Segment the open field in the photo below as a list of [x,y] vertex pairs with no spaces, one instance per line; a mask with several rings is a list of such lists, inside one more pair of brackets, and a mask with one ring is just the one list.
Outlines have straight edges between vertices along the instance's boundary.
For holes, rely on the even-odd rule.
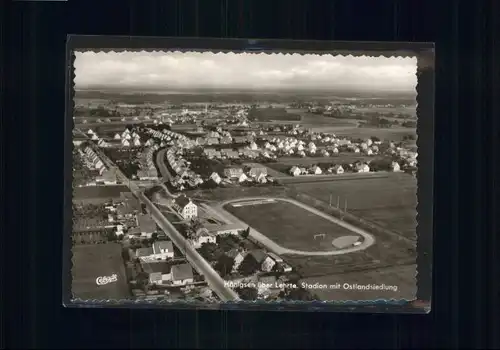
[[416,232],[416,211],[417,199],[416,195],[417,183],[415,178],[403,173],[387,173],[387,177],[363,179],[357,180],[308,183],[292,185],[294,189],[326,203],[330,202],[330,195],[335,206],[337,202],[337,197],[342,208],[347,203],[347,211],[366,220],[374,222],[380,226],[399,233],[407,238],[414,239]]
[[[409,265],[389,267],[359,272],[355,272],[325,276],[319,278],[315,277],[303,279],[302,281],[311,284],[318,282],[330,285],[339,284],[341,288],[329,289],[321,289],[311,290],[322,300],[364,300],[387,299],[394,299],[399,300],[403,299],[412,300],[416,297],[417,288],[416,287],[416,264]],[[372,284],[398,287],[394,290],[350,290],[344,287],[345,282],[351,285],[355,284],[364,285]]]
[[[126,278],[125,269],[121,254],[122,250],[121,245],[116,243],[106,243],[108,244],[88,245],[79,245],[73,247],[72,288],[73,297],[83,299],[98,299],[102,300],[109,299],[123,299],[130,296]],[[96,278],[102,276],[111,276],[117,274],[117,281],[99,287],[96,283]]]
[[357,107],[354,112],[369,113],[376,113],[387,114],[392,113],[397,114],[401,114],[416,115],[416,106],[408,106],[404,107]]
[[[358,235],[351,231],[289,202],[277,201],[259,204],[237,207],[230,204],[226,205],[224,209],[272,240],[285,248],[307,251],[329,251],[335,249],[332,245],[332,240],[339,237],[345,236]],[[313,239],[315,234],[325,234],[324,238]]]
[[95,199],[100,198],[104,199],[119,198],[121,192],[130,192],[127,186],[121,185],[111,185],[107,186],[97,186],[75,187],[73,190],[73,200],[88,199]]
[[360,128],[354,127],[356,128],[335,128],[330,131],[334,133],[338,136],[342,136],[354,138],[360,138],[365,139],[374,136],[386,141],[402,141],[403,137],[407,135],[412,135],[417,136],[416,128],[404,128],[400,127],[388,128]]

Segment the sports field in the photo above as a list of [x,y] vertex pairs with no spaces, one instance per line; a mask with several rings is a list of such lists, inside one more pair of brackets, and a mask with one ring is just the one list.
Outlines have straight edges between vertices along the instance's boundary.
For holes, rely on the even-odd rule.
[[[228,204],[223,208],[250,226],[278,244],[285,248],[308,251],[325,251],[334,250],[332,244],[332,240],[339,237],[357,235],[351,231],[292,203],[281,201],[276,201],[259,204],[239,206],[235,206]],[[325,234],[322,236],[313,237],[318,234]]]
[[292,186],[299,192],[303,193],[327,203],[332,199],[333,206],[339,203],[342,208],[346,205],[348,212],[386,228],[399,233],[408,238],[415,238],[416,230],[417,182],[415,178],[403,173],[388,173],[388,177],[376,178],[365,178],[358,180],[353,180],[296,184]]
[[[74,298],[87,299],[99,299],[99,300],[128,298],[130,295],[123,261],[121,253],[122,249],[121,245],[116,243],[106,243],[108,244],[86,245],[82,245],[74,246],[72,250],[73,256],[72,279],[72,292]],[[117,274],[117,281],[100,286],[97,285],[96,280],[98,277],[111,276]]]

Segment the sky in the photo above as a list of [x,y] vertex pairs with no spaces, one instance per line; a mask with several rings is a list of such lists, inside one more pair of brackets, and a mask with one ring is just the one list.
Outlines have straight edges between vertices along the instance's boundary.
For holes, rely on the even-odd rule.
[[414,90],[417,82],[416,73],[417,61],[415,57],[406,58],[396,57],[363,57],[321,55],[234,53],[186,52],[124,52],[96,53],[87,51],[75,53],[75,89],[110,88],[168,90],[196,88],[290,90],[301,90],[306,89],[331,91],[344,89],[366,91],[382,91],[409,92]]

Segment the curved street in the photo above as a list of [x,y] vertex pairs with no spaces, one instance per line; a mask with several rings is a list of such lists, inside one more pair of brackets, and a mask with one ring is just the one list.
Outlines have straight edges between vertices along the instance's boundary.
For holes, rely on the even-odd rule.
[[220,215],[229,223],[238,224],[245,226],[249,226],[249,225],[236,217],[224,209],[225,205],[240,201],[263,200],[267,200],[272,199],[278,201],[284,201],[298,206],[332,222],[349,230],[354,233],[358,234],[364,238],[363,242],[358,246],[338,250],[326,251],[315,251],[317,252],[296,250],[283,247],[255,229],[250,227],[250,236],[254,239],[260,242],[273,252],[279,255],[284,254],[288,254],[312,256],[324,256],[341,255],[364,250],[371,246],[375,243],[375,239],[371,234],[364,230],[331,216],[305,204],[292,199],[286,198],[258,197],[247,197],[245,198],[233,199],[225,201],[217,205],[215,208]]

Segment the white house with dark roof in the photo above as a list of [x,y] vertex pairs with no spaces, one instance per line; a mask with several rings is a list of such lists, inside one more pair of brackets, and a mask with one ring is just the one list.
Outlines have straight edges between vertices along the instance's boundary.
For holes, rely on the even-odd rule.
[[238,250],[239,249],[234,248],[232,249],[226,253],[226,255],[234,260],[233,269],[232,267],[232,272],[236,272],[244,259],[246,255],[246,252]]
[[239,178],[243,173],[243,169],[238,167],[232,167],[224,169],[224,175],[228,178],[232,179],[235,178]]
[[188,197],[184,196],[178,196],[180,197],[174,199],[173,207],[177,210],[177,211],[185,220],[189,220],[193,218],[196,218],[198,213],[198,209],[197,205],[192,202]]
[[210,175],[209,179],[210,179],[217,184],[221,184],[220,183],[222,180],[219,174],[215,172],[214,172]]
[[355,164],[354,168],[356,172],[361,173],[370,172],[370,167],[365,163],[359,163]]
[[315,175],[318,175],[322,174],[323,171],[322,170],[318,165],[315,165],[310,168],[311,173]]
[[391,169],[393,172],[397,172],[401,171],[401,170],[400,166],[398,162],[393,161],[391,164]]
[[137,249],[135,254],[137,258],[144,262],[162,261],[174,258],[174,254],[173,243],[170,241],[155,241],[151,247],[141,248]]
[[291,171],[289,171],[292,176],[297,176],[301,175],[302,172],[301,171],[299,167],[295,166],[294,166],[289,170]]
[[174,285],[184,285],[195,282],[194,281],[193,270],[191,265],[187,263],[186,264],[174,265],[171,269],[171,275],[172,281]]
[[252,177],[256,177],[260,174],[262,173],[265,175],[267,175],[267,168],[264,166],[260,166],[256,164],[250,164],[246,166],[249,166],[248,174]]
[[159,262],[154,263],[142,263],[142,267],[145,273],[149,274],[149,283],[159,285],[166,284],[171,284],[172,278],[172,267],[169,263],[165,262]]
[[335,165],[331,168],[331,172],[334,174],[343,174],[344,172],[344,167],[343,169],[342,165]]
[[254,250],[249,253],[252,258],[260,265],[262,271],[266,272],[270,272],[276,263],[265,251],[261,249],[256,249],[258,250]]

